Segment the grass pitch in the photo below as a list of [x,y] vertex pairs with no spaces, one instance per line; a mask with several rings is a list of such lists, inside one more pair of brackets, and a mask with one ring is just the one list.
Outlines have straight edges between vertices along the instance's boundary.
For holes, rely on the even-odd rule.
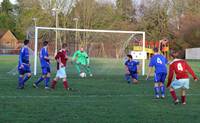
[[[0,122],[3,123],[77,123],[190,123],[188,122],[199,123],[200,119],[200,83],[191,80],[190,90],[188,92],[187,101],[187,105],[174,105],[168,91],[166,99],[160,100],[153,99],[153,78],[147,81],[141,75],[139,78],[140,84],[136,85],[129,85],[124,81],[122,60],[112,59],[91,59],[92,70],[94,73],[94,77],[81,78],[77,77],[74,68],[70,63],[68,69],[68,80],[71,87],[80,90],[76,92],[69,92],[64,90],[61,81],[57,83],[56,91],[48,91],[44,90],[44,85],[42,82],[39,89],[33,89],[32,84],[40,75],[34,76],[27,82],[24,90],[16,90],[17,82],[17,75],[14,76],[6,73],[15,67],[16,67],[18,59],[17,56],[0,56]],[[198,75],[198,66],[199,62],[191,61],[191,65]],[[52,76],[53,78],[56,72],[53,69]]]

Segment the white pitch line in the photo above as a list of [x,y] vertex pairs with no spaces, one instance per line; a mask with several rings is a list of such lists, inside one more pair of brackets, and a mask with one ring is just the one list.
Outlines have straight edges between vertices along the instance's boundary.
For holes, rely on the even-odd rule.
[[[102,98],[109,97],[154,97],[153,93],[152,95],[142,95],[138,94],[134,95],[126,95],[120,94],[122,95],[72,95],[56,96],[51,95],[53,96],[0,96],[0,99],[7,98],[45,98],[43,99],[48,98],[64,98],[68,97],[77,98],[94,98],[98,97]],[[187,94],[187,96],[200,96],[200,94]],[[165,96],[169,96],[171,95],[167,95]]]

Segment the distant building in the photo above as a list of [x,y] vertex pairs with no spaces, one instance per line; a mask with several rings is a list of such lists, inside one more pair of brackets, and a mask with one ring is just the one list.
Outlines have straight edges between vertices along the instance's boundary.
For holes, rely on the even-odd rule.
[[188,59],[200,59],[200,53],[199,55],[200,49],[200,48],[188,48],[190,49],[186,49],[185,52],[185,58]]
[[18,41],[17,39],[10,30],[1,30],[0,28],[0,54],[11,53],[13,53],[14,50],[18,49]]

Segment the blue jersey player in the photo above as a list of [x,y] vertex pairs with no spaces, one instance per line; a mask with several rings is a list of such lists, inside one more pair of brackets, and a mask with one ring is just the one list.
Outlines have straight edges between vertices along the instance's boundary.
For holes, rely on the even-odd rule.
[[42,75],[33,85],[33,87],[38,88],[39,83],[44,80],[45,80],[45,89],[49,89],[49,85],[48,84],[50,80],[50,72],[51,74],[50,67],[50,60],[48,52],[48,42],[46,41],[43,42],[43,47],[41,48],[39,58],[40,56],[40,62],[42,71]]
[[29,45],[29,40],[24,40],[24,45],[20,50],[19,58],[18,67],[19,76],[18,81],[18,89],[23,89],[26,81],[31,77],[30,61],[29,60],[29,50],[28,43]]
[[133,79],[133,83],[136,84],[138,83],[138,68],[139,62],[135,60],[132,59],[132,55],[127,55],[128,59],[125,63],[125,78],[128,82],[130,85],[131,81],[131,77]]
[[164,56],[159,53],[158,52],[158,48],[154,48],[154,51],[155,53],[150,60],[149,66],[149,70],[147,76],[147,81],[149,77],[149,75],[150,75],[153,68],[154,67],[155,67],[154,80],[154,86],[155,96],[157,99],[160,98],[160,94],[159,94],[161,91],[161,97],[162,99],[165,98],[165,87],[164,83],[167,75],[167,69],[166,65],[168,62],[168,60]]

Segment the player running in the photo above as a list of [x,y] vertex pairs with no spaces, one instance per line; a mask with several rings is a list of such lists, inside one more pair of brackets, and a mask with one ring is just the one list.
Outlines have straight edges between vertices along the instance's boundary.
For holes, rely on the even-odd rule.
[[[187,104],[186,103],[186,89],[189,89],[189,79],[188,72],[192,75],[194,80],[197,81],[198,79],[197,77],[191,68],[186,61],[182,59],[178,59],[179,55],[179,52],[175,51],[171,53],[171,55],[174,59],[170,64],[169,71],[167,87],[169,88],[170,92],[171,95],[173,99],[175,104],[178,104],[179,102],[178,97],[177,99],[176,93],[174,89],[181,89],[181,100],[183,105]],[[174,73],[175,73],[176,77],[174,81],[172,81]]]
[[51,75],[50,66],[50,60],[48,52],[48,43],[49,42],[45,41],[43,42],[43,46],[40,51],[40,62],[42,71],[42,75],[35,83],[34,81],[33,87],[38,88],[39,83],[45,79],[45,89],[49,89],[49,85],[48,84],[50,80],[50,73]]
[[159,94],[161,91],[161,98],[164,99],[165,97],[165,87],[164,83],[167,75],[167,69],[166,65],[168,62],[168,60],[162,55],[158,52],[158,48],[154,48],[153,51],[154,49],[154,54],[150,60],[149,66],[149,70],[147,75],[147,79],[146,77],[147,81],[149,77],[153,68],[154,67],[155,67],[154,80],[154,87],[155,95],[156,99],[159,99],[160,98],[160,94]]
[[128,59],[125,63],[125,78],[127,81],[129,85],[131,82],[131,77],[132,79],[134,84],[137,84],[138,82],[138,68],[139,62],[135,60],[132,59],[132,55],[127,55]]
[[72,60],[74,61],[75,65],[76,68],[79,75],[80,75],[80,73],[84,72],[90,75],[91,76],[93,76],[90,69],[89,62],[90,61],[87,53],[85,52],[83,47],[81,47],[79,51],[78,49],[73,55]]
[[59,79],[62,79],[63,81],[63,83],[64,89],[69,90],[71,90],[71,87],[70,89],[67,81],[67,79],[66,70],[65,70],[68,58],[66,50],[67,45],[65,44],[63,44],[62,47],[61,51],[60,49],[59,51],[56,55],[55,58],[57,62],[57,71],[56,76],[53,80],[51,86],[52,89],[55,89],[56,84]]
[[30,62],[29,57],[29,40],[24,40],[24,45],[20,50],[19,58],[18,67],[19,76],[18,79],[18,87],[16,88],[20,89],[24,89],[25,83],[31,76]]

